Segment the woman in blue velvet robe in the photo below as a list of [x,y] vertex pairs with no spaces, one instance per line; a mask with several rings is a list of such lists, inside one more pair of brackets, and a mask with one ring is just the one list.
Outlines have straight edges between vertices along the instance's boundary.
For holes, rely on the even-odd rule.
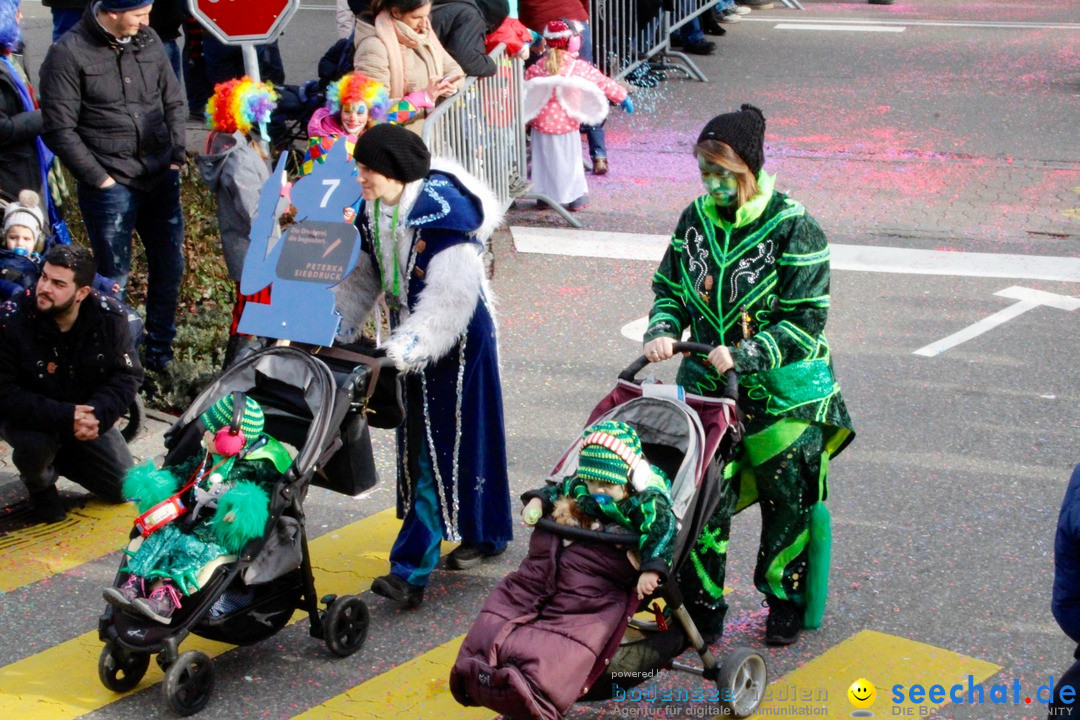
[[384,346],[387,354],[405,374],[406,420],[398,431],[398,514],[404,522],[390,554],[391,573],[374,581],[372,590],[409,608],[420,604],[429,576],[439,560],[442,539],[463,542],[446,560],[451,569],[467,568],[502,552],[511,538],[512,526],[496,327],[482,261],[484,243],[501,220],[501,207],[489,188],[452,161],[432,160],[418,136],[397,126],[380,125],[365,132],[355,147],[363,196],[356,218],[364,250],[357,268],[337,290],[337,305],[342,317],[341,340],[355,339],[380,293],[390,311],[391,336]]

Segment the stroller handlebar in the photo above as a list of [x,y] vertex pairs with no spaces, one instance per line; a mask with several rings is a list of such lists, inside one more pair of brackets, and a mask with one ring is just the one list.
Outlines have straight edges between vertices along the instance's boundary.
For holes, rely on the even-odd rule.
[[[692,342],[675,342],[672,350],[675,354],[686,353],[695,353],[707,355],[715,348],[707,344]],[[641,355],[619,374],[619,379],[630,382],[634,381],[638,373],[652,362],[645,356]],[[737,401],[739,393],[738,373],[732,368],[725,373],[726,385],[722,397]]]
[[565,539],[600,543],[617,546],[625,546],[636,547],[640,540],[639,536],[625,531],[615,532],[589,529],[561,524],[547,516],[540,518],[534,526],[543,529]]

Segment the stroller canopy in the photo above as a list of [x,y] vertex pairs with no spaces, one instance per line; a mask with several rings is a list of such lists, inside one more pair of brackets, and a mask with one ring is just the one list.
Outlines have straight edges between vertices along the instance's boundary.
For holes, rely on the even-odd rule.
[[271,419],[274,415],[290,417],[306,428],[306,435],[294,437],[276,437],[280,441],[296,445],[298,452],[292,468],[298,478],[307,475],[336,436],[335,411],[335,383],[327,366],[306,352],[293,347],[283,346],[263,349],[239,361],[201,392],[195,400],[166,433],[166,446],[171,448],[183,436],[183,431],[219,398],[236,391],[247,393],[259,401],[267,415],[267,431],[275,424]]

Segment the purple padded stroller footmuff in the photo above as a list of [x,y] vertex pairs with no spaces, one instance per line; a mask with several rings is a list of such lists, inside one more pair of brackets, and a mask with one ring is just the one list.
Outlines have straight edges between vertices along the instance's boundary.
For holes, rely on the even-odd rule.
[[599,675],[614,652],[637,605],[636,588],[637,573],[627,558],[625,550],[597,543],[576,542],[564,547],[561,538],[537,528],[530,539],[529,553],[517,570],[504,577],[492,592],[462,644],[450,680],[451,691],[461,704],[485,706],[515,719],[558,720]]

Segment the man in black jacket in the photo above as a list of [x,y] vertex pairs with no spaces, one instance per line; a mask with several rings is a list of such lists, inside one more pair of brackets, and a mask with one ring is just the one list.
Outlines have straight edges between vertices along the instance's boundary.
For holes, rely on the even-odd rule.
[[508,4],[503,0],[432,0],[430,19],[431,26],[443,46],[469,76],[486,77],[494,75],[496,71],[496,64],[486,53],[485,36],[496,29],[509,14]]
[[185,158],[185,101],[158,35],[147,26],[152,3],[147,0],[97,0],[67,34],[51,47],[40,69],[44,140],[77,179],[79,204],[101,273],[118,283],[122,301],[130,267],[132,230],[137,230],[146,252],[148,271],[145,355],[147,369],[161,371],[172,359],[172,342],[176,333],[175,319],[183,270],[183,222],[179,192],[179,170]]
[[132,351],[127,315],[116,300],[91,290],[95,272],[93,256],[87,249],[73,245],[56,245],[46,253],[37,288],[0,307],[0,434],[12,446],[14,463],[29,490],[32,507],[39,520],[52,523],[63,519],[66,513],[54,483],[60,473],[110,502],[122,502],[121,483],[133,459],[115,422],[131,404],[142,380],[142,368]]

